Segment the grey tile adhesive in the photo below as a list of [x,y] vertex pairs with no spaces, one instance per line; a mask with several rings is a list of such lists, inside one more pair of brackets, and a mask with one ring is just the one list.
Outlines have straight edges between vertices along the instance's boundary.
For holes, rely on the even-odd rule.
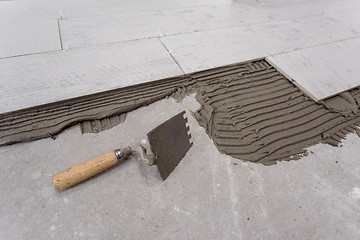
[[5,145],[17,142],[33,140],[51,136],[58,133],[68,126],[83,122],[82,127],[83,132],[97,132],[111,127],[123,121],[125,116],[117,116],[166,97],[173,97],[180,100],[188,94],[195,93],[201,107],[194,115],[200,124],[212,139],[219,151],[241,160],[261,163],[267,165],[273,164],[278,161],[299,159],[306,152],[305,148],[321,142],[337,146],[347,133],[356,131],[359,135],[360,114],[359,110],[360,92],[358,88],[338,95],[330,99],[317,103],[308,97],[265,60],[231,65],[190,74],[186,76],[175,77],[92,95],[8,113],[0,115],[0,144]]
[[91,120],[80,122],[80,126],[82,133],[98,133],[102,131],[107,130],[125,121],[126,117],[125,113],[122,114],[113,116],[95,120]]

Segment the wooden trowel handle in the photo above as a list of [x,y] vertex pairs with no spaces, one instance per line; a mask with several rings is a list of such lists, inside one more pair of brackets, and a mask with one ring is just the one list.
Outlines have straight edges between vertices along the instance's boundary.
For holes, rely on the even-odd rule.
[[74,185],[83,181],[117,164],[118,160],[116,156],[114,151],[112,151],[90,159],[71,167],[60,172],[54,175],[52,179],[52,183],[57,190],[63,190]]
[[112,151],[90,159],[71,167],[60,172],[54,175],[52,179],[52,183],[57,190],[63,190],[83,181],[102,172],[107,169],[117,164],[119,161],[127,159],[131,154],[131,148],[126,148],[124,149]]

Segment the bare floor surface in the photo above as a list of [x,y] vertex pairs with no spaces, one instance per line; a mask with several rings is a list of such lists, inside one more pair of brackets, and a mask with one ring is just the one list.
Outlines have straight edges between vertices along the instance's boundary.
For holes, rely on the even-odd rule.
[[[56,140],[48,139],[2,147],[0,149],[0,239],[110,239],[114,238],[129,239],[303,239],[358,239],[360,235],[360,183],[359,170],[360,138],[354,134],[348,134],[341,148],[320,144],[308,149],[309,154],[298,161],[283,162],[272,166],[243,162],[226,155],[220,154],[204,130],[190,113],[189,109],[196,110],[198,104],[190,98],[186,98],[183,105],[172,99],[166,99],[128,113],[125,122],[116,127],[96,134],[82,134],[77,125],[56,136]],[[155,166],[149,167],[141,160],[134,158],[64,192],[56,192],[51,185],[51,176],[57,172],[76,163],[118,147],[129,145],[138,145],[145,138],[148,131],[184,109],[188,110],[188,117],[194,144],[180,164],[165,182],[162,181]]]

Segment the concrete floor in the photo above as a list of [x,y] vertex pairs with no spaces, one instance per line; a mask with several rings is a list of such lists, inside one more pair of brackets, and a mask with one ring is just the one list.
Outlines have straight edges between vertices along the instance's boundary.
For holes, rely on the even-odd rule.
[[[128,113],[126,121],[115,128],[96,134],[86,134],[82,135],[78,126],[71,127],[57,136],[56,140],[46,139],[4,147],[0,147],[0,239],[182,239],[360,239],[360,178],[359,174],[360,138],[355,134],[348,135],[341,148],[320,144],[309,148],[309,155],[297,161],[284,162],[268,167],[253,163],[246,163],[219,153],[203,129],[190,114],[190,108],[193,112],[199,104],[191,97],[179,104],[172,99],[166,99]],[[74,164],[121,146],[137,146],[146,136],[147,132],[183,109],[187,110],[194,145],[179,165],[166,181],[162,181],[155,166],[148,167],[140,158],[133,158],[83,183],[63,192],[56,192],[51,185],[52,175]]]

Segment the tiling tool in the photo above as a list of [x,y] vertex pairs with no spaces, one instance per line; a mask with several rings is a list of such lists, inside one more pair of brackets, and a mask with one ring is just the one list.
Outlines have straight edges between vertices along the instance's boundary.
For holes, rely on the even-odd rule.
[[[152,130],[147,134],[151,150],[154,155],[154,159],[161,176],[164,181],[178,164],[185,155],[192,145],[190,141],[191,137],[188,126],[186,126],[187,120],[185,116],[185,111],[183,111]],[[87,179],[115,165],[119,162],[126,160],[133,154],[134,150],[127,146],[126,148],[118,149],[90,159],[76,165],[54,175],[52,179],[52,183],[57,190],[63,190]]]

